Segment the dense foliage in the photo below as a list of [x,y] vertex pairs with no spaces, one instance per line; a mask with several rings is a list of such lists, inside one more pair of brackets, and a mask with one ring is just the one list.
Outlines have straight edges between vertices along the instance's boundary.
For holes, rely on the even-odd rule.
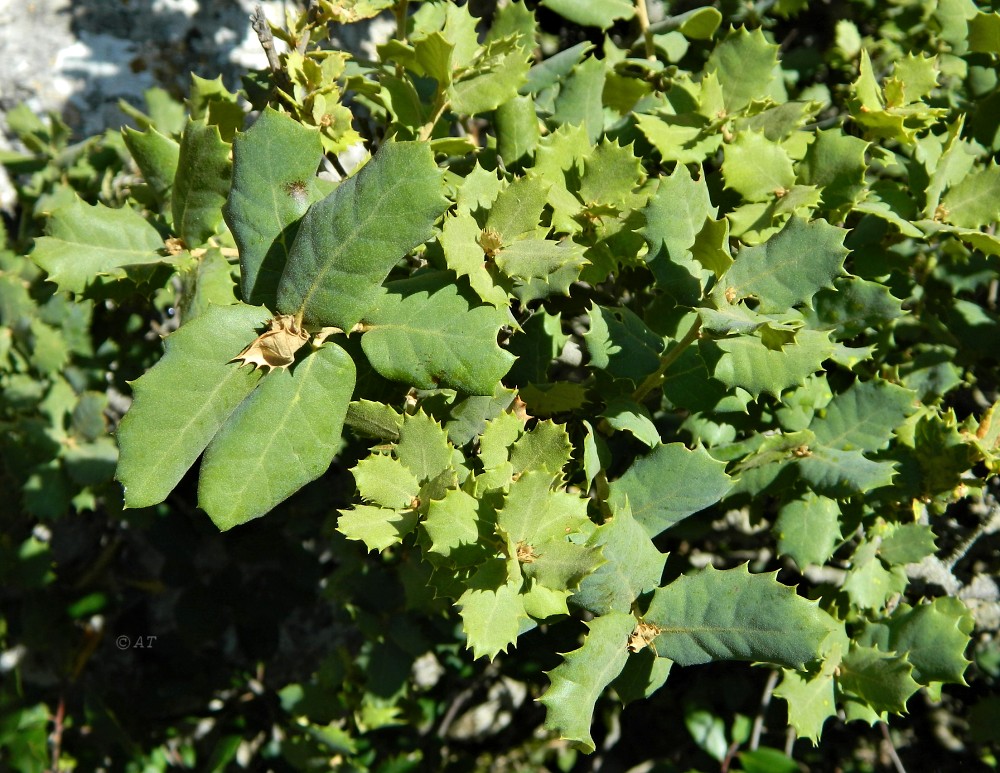
[[[570,769],[650,763],[664,770],[866,770],[936,754],[991,769],[1000,716],[996,537],[998,278],[1000,202],[1000,14],[971,0],[681,5],[651,25],[644,0],[506,2],[477,19],[467,5],[439,0],[318,0],[274,29],[255,21],[262,42],[287,44],[237,92],[196,75],[184,103],[153,89],[144,112],[125,105],[136,126],[72,144],[66,126],[17,109],[7,117],[27,151],[0,158],[18,179],[20,202],[0,263],[0,376],[4,500],[0,538],[0,766],[12,769]],[[394,12],[397,31],[370,62],[328,48],[331,27]]]

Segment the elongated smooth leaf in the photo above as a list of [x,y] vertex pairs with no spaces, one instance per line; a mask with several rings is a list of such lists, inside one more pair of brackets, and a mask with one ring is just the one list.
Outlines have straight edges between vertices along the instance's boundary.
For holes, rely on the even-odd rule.
[[840,625],[816,604],[796,595],[793,588],[778,583],[774,574],[750,574],[746,565],[727,570],[716,570],[710,564],[705,570],[679,578],[669,585],[656,590],[643,620],[659,629],[651,644],[659,656],[669,658],[681,665],[693,665],[718,660],[743,660],[772,663],[796,669],[819,655],[822,641]]
[[341,445],[341,432],[355,381],[355,366],[350,356],[336,344],[328,343],[311,353],[291,369],[272,371],[230,417],[207,448],[199,480],[199,503],[220,530],[225,530],[265,514],[300,488],[323,474]]
[[378,302],[382,283],[393,266],[411,250],[431,237],[434,222],[449,204],[443,195],[441,174],[426,143],[399,142],[386,144],[365,167],[324,199],[311,207],[302,220],[278,287],[278,308],[286,313],[302,313],[306,324],[333,325],[348,331]]
[[218,127],[201,121],[189,120],[181,139],[177,170],[171,200],[172,211],[175,231],[189,248],[202,244],[215,233],[222,220],[222,210],[228,195],[232,170],[231,146],[222,140]]
[[61,291],[80,293],[98,276],[125,277],[124,266],[156,263],[164,261],[157,251],[163,247],[163,241],[156,229],[130,208],[112,209],[101,204],[89,205],[77,198],[56,210],[46,224],[46,236],[36,239],[32,259],[48,273],[48,280],[57,284]]
[[316,172],[323,152],[319,132],[267,107],[251,128],[235,137],[233,145],[233,171],[232,186],[223,213],[239,249],[240,257],[242,296],[248,302],[274,306],[278,284],[297,230],[297,223],[317,197]]
[[635,626],[635,618],[627,612],[613,612],[595,618],[588,623],[589,632],[580,648],[564,655],[564,662],[548,673],[552,685],[539,700],[547,709],[546,726],[559,733],[559,737],[576,742],[589,752],[594,751],[595,747],[590,731],[595,703],[606,687],[622,672],[629,655],[627,647],[629,637]]
[[266,309],[239,304],[212,308],[168,337],[165,356],[149,371],[133,384],[134,402],[119,426],[117,437],[121,453],[116,478],[123,483],[126,507],[146,507],[161,502],[176,485],[243,400],[253,391],[261,376],[261,371],[239,366],[229,361],[256,337],[255,329],[264,323],[270,315]]
[[606,30],[618,20],[631,18],[635,12],[633,5],[627,0],[542,0],[542,5],[554,11],[570,21],[581,25],[598,27],[602,30]]
[[367,316],[368,328],[360,342],[373,367],[384,377],[426,389],[446,387],[477,395],[492,395],[499,381],[511,367],[514,357],[497,345],[496,338],[500,327],[507,322],[507,310],[484,306],[471,309],[454,284],[443,284],[432,276],[430,282],[426,276],[390,284],[390,289],[404,293],[389,292]]
[[627,498],[636,521],[642,525],[650,536],[654,536],[687,517],[716,503],[729,491],[732,481],[725,471],[725,463],[714,460],[702,446],[690,451],[679,442],[658,446],[649,453],[632,464],[623,476],[610,485],[610,501],[617,510],[623,508]]

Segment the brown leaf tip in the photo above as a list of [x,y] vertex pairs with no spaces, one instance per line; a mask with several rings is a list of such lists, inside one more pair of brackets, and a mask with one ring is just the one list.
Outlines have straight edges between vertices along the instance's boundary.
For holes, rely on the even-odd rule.
[[230,361],[233,362],[240,361],[240,367],[249,363],[255,368],[265,366],[271,369],[287,369],[294,361],[295,353],[309,340],[309,333],[301,328],[293,315],[279,315],[268,321],[268,330],[259,336],[239,354]]

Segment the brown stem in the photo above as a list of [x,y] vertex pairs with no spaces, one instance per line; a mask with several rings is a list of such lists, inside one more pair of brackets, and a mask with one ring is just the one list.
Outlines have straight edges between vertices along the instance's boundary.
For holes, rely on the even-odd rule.
[[632,397],[634,401],[641,403],[646,397],[651,392],[662,384],[665,372],[681,355],[685,349],[699,337],[701,322],[700,317],[693,324],[681,340],[669,351],[662,356],[658,368],[645,379],[635,391]]
[[256,34],[261,45],[266,55],[270,69],[276,74],[281,72],[281,65],[279,56],[275,48],[273,36],[271,32],[269,23],[267,20],[261,5],[256,4],[254,10],[250,17],[252,28]]
[[773,692],[779,677],[779,671],[774,668],[770,673],[763,692],[759,708],[753,724],[751,735],[749,742],[749,748],[752,752],[758,749],[761,735],[763,731],[765,716],[770,704]]

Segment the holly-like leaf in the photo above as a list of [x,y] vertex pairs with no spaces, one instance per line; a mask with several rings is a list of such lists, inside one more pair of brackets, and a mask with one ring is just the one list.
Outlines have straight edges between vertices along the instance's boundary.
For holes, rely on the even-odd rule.
[[934,530],[928,525],[913,523],[892,524],[887,534],[882,537],[878,555],[887,563],[891,565],[901,565],[911,563],[918,563],[928,556],[934,555],[936,548]]
[[277,288],[298,228],[298,222],[318,195],[316,172],[323,152],[318,130],[308,127],[285,114],[266,108],[248,130],[237,135],[233,143],[233,170],[232,185],[223,213],[239,249],[242,295],[246,301],[274,307]]
[[628,612],[638,595],[658,587],[667,557],[654,546],[647,532],[634,518],[627,502],[625,506],[615,510],[614,516],[596,529],[587,544],[601,548],[601,554],[606,562],[584,578],[572,599],[574,604],[596,615],[605,615],[611,612]]
[[876,713],[887,712],[904,713],[907,699],[919,688],[919,684],[912,678],[913,666],[902,657],[870,647],[853,646],[843,659],[839,667],[838,680],[840,688],[859,697]]
[[330,325],[349,331],[379,300],[382,284],[392,267],[410,251],[431,237],[434,222],[449,205],[442,192],[442,178],[427,143],[398,142],[385,144],[369,163],[324,199],[311,206],[301,222],[278,287],[278,309],[284,313],[302,315],[305,324]]
[[693,665],[718,660],[743,660],[772,663],[796,669],[818,656],[823,641],[841,625],[816,604],[796,595],[794,589],[776,582],[775,574],[750,574],[746,565],[727,570],[715,570],[710,564],[705,570],[678,578],[672,583],[655,591],[643,621],[657,629],[651,645],[660,657],[667,657],[681,665]]
[[570,458],[572,446],[565,426],[551,421],[542,421],[537,423],[533,429],[517,436],[510,447],[510,460],[513,466],[513,472],[517,474],[532,470],[547,470],[550,474],[550,480],[561,479],[562,470]]
[[458,114],[473,115],[494,110],[515,97],[526,79],[529,66],[529,51],[522,47],[519,36],[514,36],[490,41],[482,47],[477,57],[468,64],[467,75],[461,74],[451,82],[448,91],[448,99],[452,110]]
[[480,536],[479,525],[480,521],[478,500],[460,489],[451,489],[443,499],[431,501],[423,526],[431,541],[428,551],[453,558],[460,549],[477,544]]
[[916,397],[914,393],[889,382],[875,380],[866,382],[856,382],[847,390],[835,396],[826,407],[822,416],[815,418],[808,428],[815,433],[817,443],[848,451],[858,449],[865,451],[876,451],[885,448],[890,441],[894,431],[914,408]]
[[885,285],[853,277],[838,277],[834,282],[834,289],[822,288],[812,300],[813,310],[806,310],[807,319],[815,313],[816,327],[836,326],[835,340],[852,339],[870,327],[879,328],[902,316],[901,301],[894,296]]
[[353,471],[359,495],[365,500],[374,502],[385,508],[395,509],[410,508],[420,492],[420,483],[417,477],[397,459],[384,454],[375,453],[360,461]]
[[212,308],[167,338],[165,356],[133,385],[134,400],[132,406],[119,425],[117,436],[121,454],[115,477],[123,483],[126,507],[146,507],[161,502],[173,489],[231,415],[256,386],[262,371],[239,367],[230,361],[232,354],[244,346],[269,315],[265,308],[240,305]]
[[460,198],[460,212],[445,219],[439,241],[444,252],[447,267],[458,275],[467,277],[470,285],[483,301],[499,308],[507,306],[510,300],[507,290],[499,283],[500,279],[488,268],[484,251],[480,243],[481,229],[474,217],[468,211],[462,211]]
[[711,274],[694,259],[691,251],[707,220],[716,217],[718,209],[712,204],[704,176],[694,179],[684,165],[678,164],[671,175],[661,178],[655,193],[643,211],[646,221],[642,234],[648,243],[649,251],[646,260],[659,285],[680,303],[693,306],[701,296],[703,284]]
[[599,139],[604,129],[604,118],[602,97],[605,81],[605,61],[590,55],[563,80],[556,101],[552,119],[558,124],[583,125],[586,130],[589,141],[593,143]]
[[492,395],[498,383],[511,367],[514,357],[497,345],[497,332],[507,321],[507,310],[490,307],[471,308],[453,283],[439,281],[439,276],[424,276],[392,283],[390,289],[367,314],[367,330],[360,342],[372,365],[383,377],[426,389],[445,387],[476,395]]
[[968,20],[968,43],[970,51],[992,54],[1000,54],[1000,13],[988,13],[980,11]]
[[818,130],[798,169],[799,179],[804,184],[816,186],[821,192],[823,208],[828,211],[837,212],[856,203],[861,197],[865,188],[865,175],[867,168],[865,157],[869,144],[859,138],[850,136],[837,129]]
[[576,742],[589,752],[594,751],[595,747],[590,731],[594,708],[598,699],[605,689],[621,672],[629,656],[627,642],[635,624],[635,618],[629,613],[613,612],[595,618],[587,623],[589,631],[580,648],[564,655],[564,662],[548,673],[551,685],[539,701],[546,706],[546,726],[564,739]]
[[504,247],[496,254],[495,260],[497,267],[510,277],[521,279],[544,278],[570,263],[582,268],[586,261],[583,257],[585,247],[568,240],[559,241],[539,239],[525,239],[515,241]]
[[809,301],[821,288],[831,286],[835,277],[843,271],[843,263],[849,251],[842,244],[847,232],[820,220],[809,223],[794,216],[777,234],[762,244],[740,250],[733,265],[721,280],[719,287],[726,300],[753,297],[759,301],[758,311],[762,313],[781,313],[793,306]]
[[841,536],[840,519],[840,507],[837,501],[808,491],[804,498],[793,500],[783,505],[775,522],[774,531],[778,541],[778,552],[792,558],[800,569],[813,565],[822,566],[831,556]]
[[142,174],[144,180],[150,187],[161,204],[169,201],[171,190],[173,186],[179,159],[179,143],[151,127],[142,133],[129,127],[124,127],[122,133],[123,139]]
[[124,267],[159,263],[166,261],[158,252],[163,246],[163,240],[155,228],[130,208],[112,209],[101,204],[89,205],[75,197],[71,202],[57,209],[46,223],[46,236],[36,238],[32,259],[48,273],[48,280],[55,283],[61,291],[80,293],[96,278],[101,276],[126,277]]
[[663,339],[653,333],[637,315],[627,308],[605,308],[595,304],[590,313],[590,329],[584,336],[592,366],[605,371],[616,378],[627,378],[637,384],[659,367],[659,358],[664,346]]
[[862,638],[864,643],[876,644],[880,650],[904,656],[913,667],[912,678],[924,685],[937,682],[965,684],[964,674],[970,663],[964,656],[970,640],[971,616],[966,606],[959,600],[952,597],[941,597],[912,608],[902,603],[887,620],[867,627]]
[[326,471],[340,447],[343,424],[355,382],[355,367],[350,355],[337,345],[328,342],[299,362],[293,370],[280,370],[269,374],[251,395],[240,404],[208,446],[201,469],[198,493],[199,503],[220,530],[225,530],[265,514],[300,488],[319,477]]
[[876,541],[865,540],[857,547],[851,560],[851,567],[846,576],[842,588],[850,598],[853,604],[863,609],[878,610],[883,608],[891,596],[904,590],[907,582],[906,574],[900,566],[887,569],[877,555],[878,546]]
[[660,440],[659,432],[654,424],[648,411],[644,406],[626,398],[618,398],[609,402],[603,413],[603,417],[607,419],[609,425],[616,430],[628,432],[649,447],[653,447],[659,444]]
[[940,205],[946,213],[944,219],[955,226],[975,229],[995,223],[1000,219],[1000,165],[994,164],[967,176],[945,194]]
[[804,383],[809,376],[821,369],[823,361],[830,357],[834,349],[826,333],[806,329],[796,332],[794,341],[777,349],[767,346],[757,334],[700,342],[701,355],[713,376],[728,387],[742,387],[755,397],[764,392],[777,396],[785,389]]
[[174,230],[189,248],[205,243],[217,230],[223,219],[222,210],[229,192],[232,171],[231,146],[221,138],[219,128],[204,121],[189,120],[180,141],[178,165],[171,198]]
[[482,565],[470,580],[468,589],[461,595],[456,604],[459,609],[468,642],[468,648],[472,649],[474,658],[485,656],[491,659],[515,642],[519,633],[521,621],[527,618],[523,599],[520,592],[523,580],[517,568],[517,561],[495,558]]
[[891,484],[895,470],[895,463],[890,461],[878,461],[867,459],[860,450],[845,450],[821,446],[809,449],[809,452],[796,460],[800,476],[813,487],[815,492],[834,497],[841,497],[860,493]]
[[506,533],[513,544],[536,547],[539,553],[543,552],[542,545],[551,541],[564,540],[568,535],[579,532],[591,523],[586,514],[587,500],[562,490],[552,490],[552,477],[547,470],[532,469],[525,472],[511,483],[509,492],[497,517],[497,525]]
[[418,516],[415,510],[397,510],[366,505],[356,505],[353,509],[341,511],[337,523],[337,530],[348,539],[364,542],[369,551],[379,552],[399,543],[417,524]]
[[836,714],[834,679],[833,671],[825,668],[818,674],[810,677],[793,670],[783,669],[781,683],[775,688],[774,695],[787,702],[789,723],[794,727],[799,736],[811,740],[814,744],[818,743],[825,721]]
[[587,206],[602,205],[622,207],[632,199],[634,190],[642,184],[645,178],[640,160],[634,154],[632,146],[623,147],[617,143],[604,138],[584,161],[584,172],[578,193],[581,200]]
[[444,429],[421,409],[415,414],[404,415],[399,434],[399,441],[394,450],[396,457],[421,481],[430,480],[451,466],[453,450]]
[[782,146],[766,138],[762,132],[741,132],[734,141],[724,145],[724,160],[722,169],[726,187],[736,191],[748,202],[769,201],[774,198],[783,196],[793,186],[795,179],[792,161]]
[[733,113],[746,107],[752,100],[770,97],[781,103],[787,101],[780,68],[777,61],[778,46],[768,42],[760,28],[751,30],[741,27],[731,32],[712,52],[705,67],[706,73],[715,72],[723,91],[725,108],[728,113]]
[[691,451],[678,442],[658,446],[630,466],[623,476],[610,485],[609,503],[619,512],[628,501],[636,521],[653,537],[687,517],[716,503],[729,491],[732,481],[725,471],[725,463],[716,460],[701,446]]

